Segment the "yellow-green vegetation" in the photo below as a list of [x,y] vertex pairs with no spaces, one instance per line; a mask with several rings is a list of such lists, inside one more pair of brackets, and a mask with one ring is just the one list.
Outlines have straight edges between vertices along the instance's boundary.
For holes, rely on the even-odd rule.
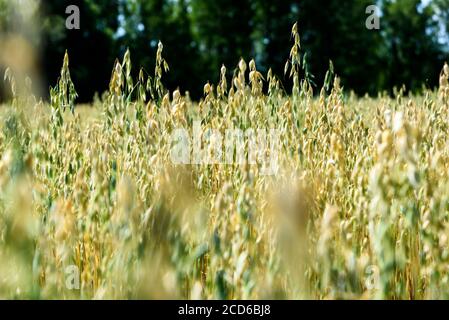
[[[0,109],[0,298],[90,298],[283,299],[389,298],[394,299],[449,298],[449,222],[449,148],[448,139],[449,107],[449,69],[446,65],[441,74],[439,92],[428,91],[421,97],[405,96],[401,89],[395,97],[361,98],[345,95],[331,67],[320,95],[315,97],[307,79],[300,80],[301,63],[299,37],[295,26],[291,35],[295,41],[286,70],[293,83],[292,95],[287,95],[271,70],[266,76],[259,73],[254,62],[240,61],[232,79],[227,79],[226,67],[221,68],[221,83],[204,85],[204,99],[196,103],[179,91],[169,92],[162,85],[163,73],[169,71],[159,44],[155,73],[150,76],[142,70],[136,80],[132,78],[130,52],[115,65],[108,92],[91,106],[75,107],[76,91],[69,74],[69,60],[66,54],[59,82],[51,91],[51,103],[37,103],[33,97],[16,88],[13,73],[8,70],[5,79],[12,84],[13,101]],[[219,164],[209,165],[174,165],[170,158],[170,133],[177,127],[191,128],[194,120],[201,120],[203,127],[224,130],[228,128],[276,128],[280,133],[279,170],[276,175],[260,175],[260,165]]]

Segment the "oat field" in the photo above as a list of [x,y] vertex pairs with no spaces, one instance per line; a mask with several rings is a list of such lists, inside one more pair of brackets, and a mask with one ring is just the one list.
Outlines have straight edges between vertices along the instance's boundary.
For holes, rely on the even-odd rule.
[[[65,55],[59,81],[50,91],[51,102],[40,102],[17,83],[12,71],[7,70],[4,79],[14,98],[0,109],[0,298],[13,299],[410,299],[449,299],[449,142],[449,67],[445,65],[440,75],[440,89],[426,91],[420,96],[409,96],[401,89],[392,97],[382,93],[376,98],[359,98],[342,91],[337,70],[330,69],[323,88],[312,88],[307,78],[303,79],[299,38],[295,25],[292,31],[293,44],[284,77],[259,72],[254,61],[240,61],[231,80],[226,66],[221,69],[220,83],[204,85],[204,98],[196,102],[178,90],[170,93],[163,85],[163,76],[169,69],[160,43],[153,73],[142,71],[133,79],[132,52],[114,66],[108,92],[88,106],[76,106],[76,86],[70,78],[69,55]],[[181,127],[191,130],[194,121],[201,121],[203,130],[212,128],[222,132],[228,128],[254,128],[275,129],[280,133],[276,174],[262,174],[260,163],[173,164],[171,133]],[[202,153],[214,153],[214,141],[203,142]],[[293,91],[286,93],[280,78],[291,80]],[[274,150],[268,143],[259,157]]]

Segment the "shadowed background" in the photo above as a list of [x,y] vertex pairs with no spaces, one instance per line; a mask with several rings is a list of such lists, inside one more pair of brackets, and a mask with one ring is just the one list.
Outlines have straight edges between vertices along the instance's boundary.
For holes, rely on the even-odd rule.
[[[449,0],[422,1],[418,0],[382,1],[364,0],[281,0],[84,0],[72,1],[41,1],[32,35],[28,35],[38,52],[40,70],[44,88],[54,84],[59,74],[64,52],[67,48],[71,59],[71,70],[80,101],[91,101],[96,92],[101,93],[107,88],[114,60],[121,57],[129,47],[135,71],[142,65],[149,73],[153,72],[157,44],[160,39],[164,45],[164,55],[170,67],[170,72],[163,79],[169,89],[179,88],[183,91],[188,90],[195,99],[202,95],[202,84],[208,81],[217,82],[221,65],[225,64],[231,74],[241,57],[247,60],[254,57],[259,69],[266,73],[270,67],[287,84],[282,72],[291,47],[290,28],[295,21],[299,21],[302,49],[315,84],[320,88],[331,59],[345,89],[354,91],[360,95],[367,93],[373,95],[385,90],[392,92],[393,88],[403,85],[416,92],[424,86],[433,87],[437,84],[439,72],[448,52],[447,18],[449,14]],[[73,4],[81,9],[81,30],[69,30],[65,29],[66,7]],[[20,20],[8,6],[9,0],[0,0],[0,31],[7,32],[13,19]],[[365,28],[366,7],[375,3],[380,9],[380,30],[369,30]]]

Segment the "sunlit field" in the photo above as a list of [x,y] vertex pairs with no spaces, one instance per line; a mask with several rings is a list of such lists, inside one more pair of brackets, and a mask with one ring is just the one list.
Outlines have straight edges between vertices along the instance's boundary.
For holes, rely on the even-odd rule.
[[[170,93],[163,85],[165,72],[171,72],[163,54],[163,45],[159,44],[153,74],[132,65],[132,51],[114,66],[108,91],[90,105],[76,106],[76,85],[71,80],[68,54],[63,58],[61,75],[56,85],[50,89],[50,101],[43,103],[17,84],[14,73],[8,69],[4,78],[13,99],[0,109],[0,298],[53,299],[408,299],[449,298],[448,240],[449,188],[449,66],[442,69],[439,90],[427,90],[420,96],[410,96],[401,89],[392,97],[381,93],[377,98],[357,97],[342,91],[337,71],[330,66],[323,88],[313,88],[303,73],[296,24],[292,31],[292,47],[283,78],[290,81],[293,89],[287,93],[278,77],[272,73],[260,74],[254,61],[239,61],[232,80],[223,66],[219,83],[197,84],[205,89],[203,98],[197,102],[178,90]],[[213,128],[224,134],[226,129],[272,129],[279,133],[279,144],[266,143],[253,162],[248,162],[251,141],[246,141],[243,150],[244,162],[237,161],[237,150],[232,151],[231,163],[178,163],[173,160],[173,131],[182,127],[191,133],[194,123],[200,121],[203,132]],[[216,151],[216,140],[202,138],[201,154],[212,156]],[[263,172],[264,157],[276,153],[274,172]]]

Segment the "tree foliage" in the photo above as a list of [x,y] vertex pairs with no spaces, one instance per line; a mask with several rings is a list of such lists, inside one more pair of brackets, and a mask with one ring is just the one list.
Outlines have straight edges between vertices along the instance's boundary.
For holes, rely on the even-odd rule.
[[[353,90],[359,94],[372,94],[404,85],[412,91],[420,90],[423,84],[431,87],[437,84],[436,75],[448,53],[449,0],[426,1],[416,0],[381,0],[376,2],[381,10],[380,30],[369,30],[365,28],[366,7],[373,3],[369,0],[304,0],[300,1],[250,0],[231,1],[227,0],[80,0],[73,3],[79,6],[81,13],[81,30],[65,30],[66,3],[62,1],[42,1],[42,22],[40,27],[43,38],[42,51],[42,69],[49,84],[54,82],[58,75],[59,63],[67,49],[70,55],[74,82],[82,100],[90,100],[95,92],[101,92],[107,88],[110,73],[115,59],[122,57],[129,47],[136,68],[141,66],[149,72],[153,69],[158,40],[164,42],[164,53],[171,70],[164,80],[169,88],[174,89],[182,84],[181,91],[189,90],[194,98],[201,97],[202,89],[196,83],[217,82],[222,64],[226,65],[229,75],[235,68],[240,58],[248,59],[255,58],[258,69],[265,73],[271,68],[283,81],[288,89],[288,81],[283,76],[283,68],[291,46],[290,27],[298,20],[302,44],[301,55],[307,55],[307,66],[317,85],[321,86],[331,59],[346,91]],[[12,17],[6,13],[6,1],[0,1],[0,27],[5,31]]]

